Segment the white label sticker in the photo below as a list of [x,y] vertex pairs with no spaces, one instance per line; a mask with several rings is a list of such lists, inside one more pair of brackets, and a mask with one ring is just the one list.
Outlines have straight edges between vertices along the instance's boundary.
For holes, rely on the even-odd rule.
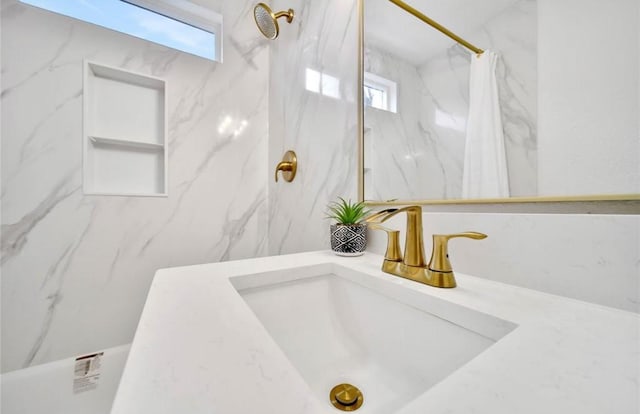
[[83,356],[76,358],[74,369],[74,374],[73,389],[74,393],[78,393],[92,390],[97,388],[101,370],[101,360],[105,352],[101,352],[99,353]]

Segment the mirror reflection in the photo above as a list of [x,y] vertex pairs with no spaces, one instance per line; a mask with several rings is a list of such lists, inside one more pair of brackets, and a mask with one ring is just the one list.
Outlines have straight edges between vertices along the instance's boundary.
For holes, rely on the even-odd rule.
[[[639,105],[638,63],[640,58],[638,1],[626,0],[604,5],[594,0],[583,2],[540,0],[494,0],[482,2],[455,0],[445,2],[411,1],[410,6],[469,43],[464,46],[403,9],[401,0],[366,0],[364,4],[363,84],[364,124],[364,187],[366,200],[418,200],[631,194],[640,193]],[[480,54],[473,50],[473,45],[485,52]]]

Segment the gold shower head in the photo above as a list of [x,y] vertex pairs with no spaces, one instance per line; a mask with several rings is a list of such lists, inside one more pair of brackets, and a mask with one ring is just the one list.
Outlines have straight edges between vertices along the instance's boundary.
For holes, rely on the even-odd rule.
[[277,19],[281,17],[286,17],[287,23],[292,23],[294,16],[294,10],[290,9],[287,11],[282,11],[275,13],[271,10],[269,6],[263,3],[259,3],[254,8],[254,19],[261,33],[268,39],[272,40],[278,37],[279,33],[279,27]]

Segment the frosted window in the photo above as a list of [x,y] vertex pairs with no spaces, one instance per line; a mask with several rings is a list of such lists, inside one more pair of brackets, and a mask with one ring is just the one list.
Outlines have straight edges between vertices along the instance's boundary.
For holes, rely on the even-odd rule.
[[363,97],[365,106],[396,113],[397,111],[397,84],[390,80],[368,72],[364,73]]
[[364,95],[365,105],[375,108],[380,109],[387,110],[387,94],[385,90],[379,89],[366,85],[364,87]]

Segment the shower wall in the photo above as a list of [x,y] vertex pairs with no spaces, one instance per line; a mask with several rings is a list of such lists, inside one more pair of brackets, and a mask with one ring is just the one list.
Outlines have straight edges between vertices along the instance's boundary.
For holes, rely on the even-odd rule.
[[[159,268],[258,256],[267,253],[267,225],[268,51],[251,18],[252,1],[209,1],[211,8],[224,16],[224,64],[215,63],[92,25],[9,0],[2,0],[2,270],[2,372],[131,342],[154,272]],[[163,78],[168,81],[169,197],[84,196],[82,190],[82,115],[83,59]],[[237,135],[219,126],[228,116],[235,124],[247,120],[247,127]]]
[[[365,70],[392,80],[398,84],[398,114],[366,108],[365,123],[370,129],[364,143],[375,148],[367,177],[370,182],[366,185],[372,191],[365,194],[368,199],[452,199],[461,198],[464,152],[469,100],[469,71],[471,55],[462,47],[455,44],[416,67],[400,59],[391,52],[366,47]],[[469,36],[475,43],[500,54],[497,73],[508,166],[511,196],[534,196],[538,194],[537,183],[537,0],[521,0],[509,6],[484,24],[477,32]]]
[[365,199],[384,200],[395,198],[408,199],[434,198],[440,194],[447,194],[454,180],[447,180],[445,171],[441,171],[441,164],[456,160],[460,157],[455,151],[450,154],[442,150],[450,143],[446,140],[438,141],[438,137],[432,137],[425,134],[425,128],[421,121],[423,109],[422,99],[428,90],[416,66],[400,58],[393,53],[379,49],[369,45],[364,48],[364,71],[395,82],[397,86],[397,113],[365,106],[365,123],[364,146],[366,150],[364,159],[365,165]]
[[[269,93],[269,254],[278,254],[329,248],[329,221],[324,218],[327,204],[338,196],[356,199],[357,185],[356,155],[357,27],[356,1],[331,0],[322,2],[307,0],[292,3],[282,0],[276,0],[273,9],[295,8],[296,18],[291,25],[283,24],[279,38],[271,43]],[[272,174],[285,151],[292,149],[298,154],[298,174],[291,184],[281,180],[276,184]]]

